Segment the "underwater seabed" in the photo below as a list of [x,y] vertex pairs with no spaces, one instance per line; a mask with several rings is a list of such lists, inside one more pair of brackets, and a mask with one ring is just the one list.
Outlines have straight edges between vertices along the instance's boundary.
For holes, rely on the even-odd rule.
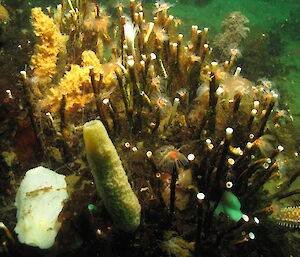
[[299,164],[299,127],[297,90],[299,67],[298,48],[296,38],[297,26],[296,3],[292,1],[232,1],[213,0],[209,1],[180,1],[172,3],[146,1],[145,5],[133,0],[117,5],[108,0],[106,9],[91,0],[71,0],[58,2],[58,6],[38,8],[40,3],[8,0],[0,5],[0,56],[1,66],[0,153],[0,256],[128,256],[267,257],[299,256],[299,195],[300,191]]

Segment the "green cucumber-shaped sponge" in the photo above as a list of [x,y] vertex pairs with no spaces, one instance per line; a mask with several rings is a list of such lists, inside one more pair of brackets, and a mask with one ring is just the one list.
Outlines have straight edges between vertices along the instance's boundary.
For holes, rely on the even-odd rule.
[[83,133],[88,162],[90,167],[91,167],[97,190],[106,208],[112,217],[117,226],[122,230],[128,232],[132,232],[137,229],[140,223],[141,206],[140,205],[137,197],[133,191],[128,181],[128,179],[117,152],[102,122],[98,120],[92,120],[92,121],[85,123],[83,129]]

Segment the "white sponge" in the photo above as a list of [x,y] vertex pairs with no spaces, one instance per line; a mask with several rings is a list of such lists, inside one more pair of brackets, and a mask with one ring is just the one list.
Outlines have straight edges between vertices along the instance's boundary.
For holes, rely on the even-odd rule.
[[49,169],[40,166],[27,171],[25,176],[21,183],[20,187],[17,193],[15,204],[17,208],[17,224],[14,231],[18,234],[19,242],[44,249],[50,248],[54,244],[55,238],[62,224],[57,219],[61,211],[68,196],[66,186],[65,176],[56,173]]

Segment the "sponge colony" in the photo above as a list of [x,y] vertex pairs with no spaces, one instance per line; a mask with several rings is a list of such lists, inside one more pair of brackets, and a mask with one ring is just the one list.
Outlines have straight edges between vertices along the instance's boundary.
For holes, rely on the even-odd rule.
[[65,201],[68,197],[66,186],[65,176],[56,173],[49,169],[39,166],[26,172],[25,176],[21,183],[16,196],[15,204],[17,208],[17,224],[14,231],[18,234],[19,242],[44,249],[50,248],[54,244],[55,238],[62,224],[56,220],[62,209]]

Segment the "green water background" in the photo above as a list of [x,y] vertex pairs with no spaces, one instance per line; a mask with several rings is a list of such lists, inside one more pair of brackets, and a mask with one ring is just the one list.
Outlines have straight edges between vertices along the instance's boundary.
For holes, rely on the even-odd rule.
[[[275,87],[279,89],[279,94],[287,104],[295,121],[295,127],[300,127],[300,0],[255,0],[251,1],[247,0],[220,0],[202,1],[198,0],[190,1],[178,1],[170,10],[175,17],[179,17],[184,22],[184,27],[189,28],[195,23],[199,28],[206,27],[210,28],[210,38],[213,38],[216,34],[221,32],[221,23],[228,14],[235,11],[239,11],[249,19],[248,27],[252,30],[258,30],[262,33],[276,33],[282,42],[281,48],[275,57],[283,70],[277,72],[274,70],[275,75],[265,74],[265,77],[273,82]],[[278,42],[273,42],[274,46]]]

